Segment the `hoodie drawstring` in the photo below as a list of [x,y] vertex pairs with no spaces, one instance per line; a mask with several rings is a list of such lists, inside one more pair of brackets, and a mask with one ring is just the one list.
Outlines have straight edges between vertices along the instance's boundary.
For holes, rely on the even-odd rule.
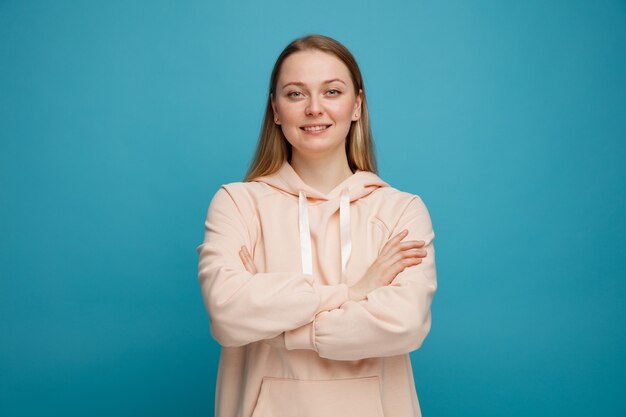
[[[299,191],[299,222],[300,242],[302,265],[303,273],[312,275],[312,254],[307,199],[306,195],[303,191]],[[340,210],[340,230],[341,252],[342,274],[344,274],[348,260],[350,256],[352,248],[350,234],[350,199],[349,190],[347,187],[342,190],[341,194],[339,210]]]
[[342,271],[342,276],[344,274],[348,260],[350,256],[352,247],[350,233],[350,197],[348,188],[344,188],[341,193],[340,206],[340,229],[341,249]]
[[307,198],[304,192],[300,190],[299,195],[299,222],[300,242],[302,265],[303,273],[312,275],[312,254],[310,232],[308,217],[308,213]]

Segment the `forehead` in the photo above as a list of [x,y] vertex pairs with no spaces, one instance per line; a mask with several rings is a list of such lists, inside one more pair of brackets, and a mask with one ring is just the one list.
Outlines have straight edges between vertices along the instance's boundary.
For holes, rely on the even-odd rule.
[[306,84],[316,84],[323,81],[335,78],[340,78],[349,84],[351,80],[351,75],[346,65],[338,58],[331,54],[316,50],[311,51],[302,51],[292,54],[283,61],[278,79],[279,86],[289,82],[303,82]]

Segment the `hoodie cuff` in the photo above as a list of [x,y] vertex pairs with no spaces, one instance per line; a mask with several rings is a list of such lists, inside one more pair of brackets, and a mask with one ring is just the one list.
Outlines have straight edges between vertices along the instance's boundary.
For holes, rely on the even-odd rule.
[[293,330],[283,332],[285,336],[284,335],[285,346],[287,350],[302,349],[317,350],[314,341],[315,336],[314,333],[314,321]]
[[320,296],[320,305],[316,313],[332,310],[340,307],[344,303],[349,300],[349,287],[344,283],[333,285],[315,285],[314,287]]

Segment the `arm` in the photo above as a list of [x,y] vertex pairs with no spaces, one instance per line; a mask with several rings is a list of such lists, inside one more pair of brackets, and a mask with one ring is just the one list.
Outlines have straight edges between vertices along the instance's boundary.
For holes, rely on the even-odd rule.
[[314,284],[314,276],[302,273],[282,272],[253,274],[246,271],[238,253],[243,244],[253,248],[248,226],[254,218],[254,212],[244,206],[238,206],[233,198],[234,186],[222,186],[216,193],[210,203],[205,223],[205,235],[203,243],[197,247],[199,258],[198,274],[204,303],[209,315],[212,335],[222,346],[240,346],[276,336],[286,330],[297,328],[307,323],[311,317],[321,311],[335,308],[348,299],[348,287],[344,284],[324,286]]
[[311,349],[317,351],[320,357],[338,360],[356,360],[371,357],[393,356],[410,352],[421,346],[431,327],[431,302],[437,287],[433,240],[435,236],[428,211],[420,197],[414,196],[400,218],[392,234],[396,234],[403,229],[409,230],[406,240],[424,240],[427,255],[420,264],[407,267],[387,286],[380,287],[369,293],[366,300],[346,302],[336,309],[320,312],[313,316],[310,322],[296,329],[285,332],[286,349]]

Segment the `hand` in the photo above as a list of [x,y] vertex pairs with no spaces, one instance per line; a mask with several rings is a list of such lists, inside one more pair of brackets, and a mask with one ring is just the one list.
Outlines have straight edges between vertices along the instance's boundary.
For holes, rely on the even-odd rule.
[[[240,249],[239,254],[245,267],[247,271],[255,275],[257,272],[256,268],[253,262],[252,258],[245,245]],[[285,349],[286,347],[284,337],[284,332],[273,338],[261,340],[262,342],[267,344],[275,348],[280,348]]]
[[252,258],[247,249],[245,245],[241,247],[239,254],[242,261],[247,271],[254,275],[258,272],[257,271],[252,259]]
[[349,295],[350,299],[357,301],[365,299],[367,294],[377,288],[390,284],[397,275],[407,267],[419,264],[427,253],[425,249],[417,249],[424,246],[425,241],[412,241],[400,242],[409,232],[405,229],[392,238],[386,243],[378,257],[360,280],[349,288]]

